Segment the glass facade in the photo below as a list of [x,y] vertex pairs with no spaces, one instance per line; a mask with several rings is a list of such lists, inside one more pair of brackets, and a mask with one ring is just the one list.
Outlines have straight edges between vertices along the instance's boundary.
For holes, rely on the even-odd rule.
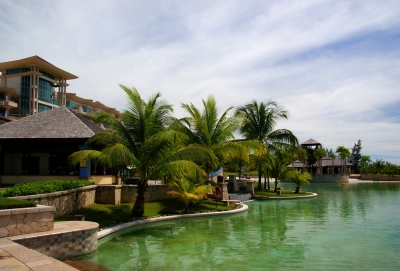
[[86,106],[82,106],[82,111],[86,113],[87,113],[91,112],[90,108],[89,108]]
[[5,111],[7,110],[0,108],[0,115],[4,117],[5,117],[5,113],[7,113]]
[[53,107],[41,104],[38,104],[38,113],[46,111],[53,109],[51,108]]
[[30,69],[28,68],[17,68],[13,69],[10,69],[6,71],[6,75],[16,74],[30,71]]
[[54,90],[51,83],[41,78],[39,78],[39,100],[45,102],[49,103],[53,103],[52,97]]
[[49,73],[45,72],[46,71],[39,70],[40,74],[41,72],[43,76],[49,78],[53,80],[55,79],[55,77]]
[[77,109],[77,105],[73,102],[68,100],[66,102],[66,107],[73,109]]
[[21,79],[21,97],[20,114],[24,116],[28,114],[29,114],[29,91],[30,91],[29,87],[30,83],[30,76],[22,76]]

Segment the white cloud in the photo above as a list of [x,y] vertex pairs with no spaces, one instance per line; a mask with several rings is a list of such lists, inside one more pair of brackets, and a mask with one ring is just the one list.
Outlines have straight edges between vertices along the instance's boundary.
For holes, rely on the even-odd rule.
[[[340,144],[350,148],[359,138],[363,139],[364,154],[383,155],[394,162],[400,163],[399,142],[396,135],[400,124],[388,116],[387,105],[400,104],[400,96],[396,93],[400,82],[399,42],[400,8],[397,0],[389,1],[202,1],[25,1],[10,1],[0,2],[1,51],[0,62],[38,55],[59,67],[77,75],[79,79],[70,81],[69,91],[120,109],[125,108],[125,97],[118,84],[137,87],[144,97],[159,91],[175,108],[176,115],[183,114],[179,106],[181,102],[198,104],[209,94],[214,94],[222,111],[229,106],[238,106],[256,99],[260,101],[275,100],[289,110],[291,115],[288,121],[282,121],[279,125],[293,130],[301,141],[313,138],[333,149]],[[379,41],[382,36],[389,40]]]

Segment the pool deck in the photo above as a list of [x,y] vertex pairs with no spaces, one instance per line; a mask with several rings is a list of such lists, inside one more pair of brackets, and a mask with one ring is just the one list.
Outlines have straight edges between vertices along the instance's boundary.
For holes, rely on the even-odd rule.
[[5,271],[23,271],[27,270],[38,271],[76,271],[76,269],[58,260],[40,253],[36,251],[23,246],[16,243],[12,241],[7,238],[0,238],[0,270]]

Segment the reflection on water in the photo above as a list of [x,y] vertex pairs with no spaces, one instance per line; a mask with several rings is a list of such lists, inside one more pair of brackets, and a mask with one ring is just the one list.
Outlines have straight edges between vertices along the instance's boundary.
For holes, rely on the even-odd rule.
[[320,270],[400,270],[400,261],[397,254],[400,247],[400,235],[398,229],[400,222],[400,183],[351,183],[344,187],[340,184],[316,184],[302,187],[305,190],[317,192],[319,196],[314,199],[287,201],[260,201],[248,203],[249,209],[244,213],[214,218],[191,219],[163,222],[127,230],[100,240],[98,252],[73,260],[87,259],[113,270],[262,270],[270,269],[277,270],[295,270],[299,269]]

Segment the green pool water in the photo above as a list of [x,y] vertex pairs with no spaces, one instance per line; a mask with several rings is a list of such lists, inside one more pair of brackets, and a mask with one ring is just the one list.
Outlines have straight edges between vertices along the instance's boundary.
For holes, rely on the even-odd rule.
[[[185,219],[156,223],[125,230],[100,240],[97,252],[73,259],[77,261],[84,259],[97,263],[112,270],[342,270],[400,270],[400,183],[360,183],[352,182],[344,187],[337,184],[315,184],[301,188],[305,190],[317,192],[319,196],[314,199],[248,202],[249,210],[243,213],[218,217],[194,219]],[[288,188],[294,185],[283,182],[282,187]]]

